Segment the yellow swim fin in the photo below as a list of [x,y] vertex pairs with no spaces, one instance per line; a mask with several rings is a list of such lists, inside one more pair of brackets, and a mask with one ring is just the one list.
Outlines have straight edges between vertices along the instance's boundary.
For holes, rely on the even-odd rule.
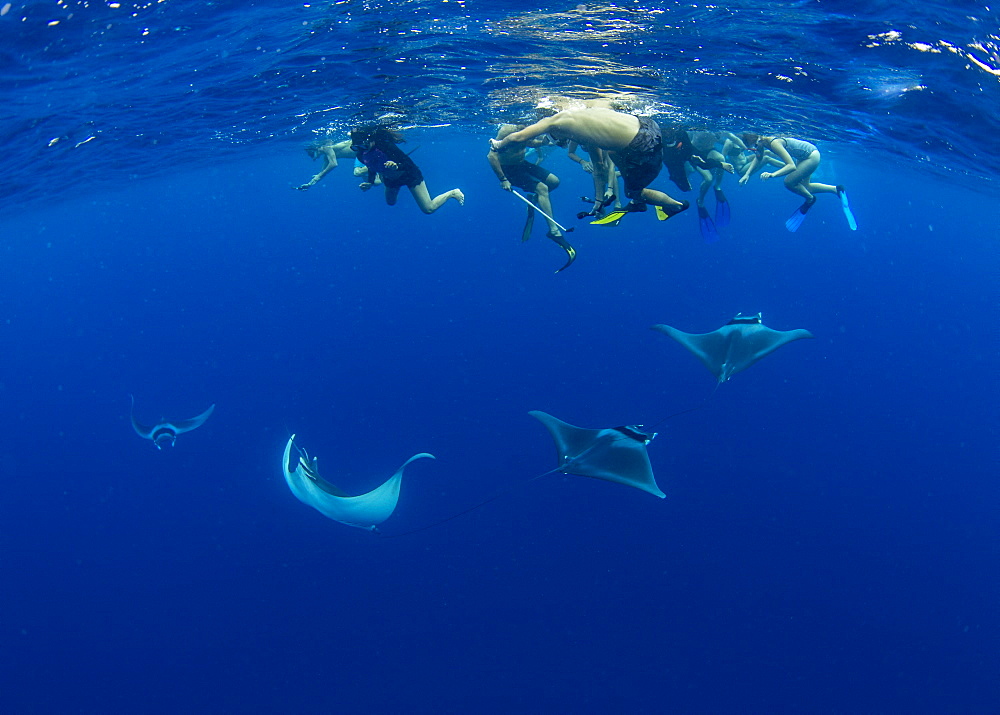
[[681,202],[681,206],[673,207],[670,211],[658,205],[655,206],[656,213],[658,220],[662,221],[670,218],[673,216],[686,210],[690,207],[690,202],[685,200]]
[[594,220],[590,222],[593,225],[616,226],[629,211],[623,210],[615,210],[600,218]]

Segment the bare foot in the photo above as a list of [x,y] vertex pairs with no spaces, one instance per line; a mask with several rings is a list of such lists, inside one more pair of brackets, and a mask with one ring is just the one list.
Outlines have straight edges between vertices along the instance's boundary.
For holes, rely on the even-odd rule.
[[460,205],[464,205],[465,197],[463,192],[458,189],[453,189],[451,193],[452,198],[456,199]]

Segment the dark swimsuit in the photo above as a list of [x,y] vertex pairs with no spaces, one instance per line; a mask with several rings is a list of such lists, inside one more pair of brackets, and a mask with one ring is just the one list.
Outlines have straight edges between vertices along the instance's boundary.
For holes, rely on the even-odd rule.
[[625,197],[632,199],[641,199],[641,193],[659,174],[662,164],[662,142],[660,129],[656,122],[648,117],[638,116],[639,129],[636,135],[624,150],[608,152],[621,173],[625,187]]
[[[412,189],[424,181],[421,171],[412,159],[395,144],[388,144],[369,149],[357,154],[359,161],[368,168],[368,183],[374,183],[376,174],[381,175],[384,187],[396,189],[406,186]],[[387,161],[394,161],[398,166],[394,169],[389,169],[384,166]]]
[[694,153],[694,149],[689,133],[685,130],[678,128],[673,128],[663,132],[663,164],[667,167],[671,180],[683,191],[690,191],[692,187],[684,166],[686,162],[698,168],[710,170],[712,169],[721,168],[722,162],[717,159],[706,159]]
[[545,183],[545,179],[550,175],[549,171],[538,165],[527,161],[523,161],[516,164],[502,166],[504,177],[514,186],[535,194],[538,183]]

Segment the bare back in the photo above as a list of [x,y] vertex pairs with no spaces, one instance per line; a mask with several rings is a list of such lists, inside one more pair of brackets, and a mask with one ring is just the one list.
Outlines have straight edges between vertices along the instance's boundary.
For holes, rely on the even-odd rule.
[[639,129],[639,121],[635,116],[604,108],[589,108],[565,110],[548,119],[548,133],[556,139],[570,139],[582,145],[616,151],[624,150],[635,137]]

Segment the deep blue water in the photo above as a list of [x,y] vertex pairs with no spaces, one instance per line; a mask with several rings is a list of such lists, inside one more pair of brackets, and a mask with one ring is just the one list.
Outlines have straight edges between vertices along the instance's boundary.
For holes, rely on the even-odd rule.
[[[850,58],[873,73],[919,73],[925,86],[874,106],[843,91],[843,71],[809,35],[868,24],[888,30],[905,9],[876,2],[861,17],[832,2],[729,8],[715,34],[759,33],[769,17],[826,71],[817,90],[782,89],[761,78],[751,126],[783,119],[822,144],[821,179],[849,186],[860,229],[850,232],[834,199],[823,196],[795,235],[782,226],[798,201],[774,183],[727,184],[734,220],[716,245],[702,242],[692,210],[662,224],[647,213],[606,229],[575,221],[590,179],[560,154],[548,164],[564,181],[552,199],[580,254],[575,265],[555,276],[564,255],[541,234],[519,243],[524,207],[498,189],[484,158],[492,119],[521,107],[498,94],[490,57],[575,48],[552,68],[551,90],[567,89],[583,55],[650,80],[643,94],[719,124],[732,115],[725,92],[667,99],[673,65],[652,55],[695,34],[705,8],[673,7],[691,31],[671,36],[662,17],[632,5],[589,9],[593,17],[653,18],[648,55],[634,42],[595,59],[569,6],[537,20],[549,35],[493,35],[492,45],[452,32],[456,26],[485,27],[524,8],[504,2],[481,11],[473,3],[313,6],[159,3],[116,25],[111,7],[81,7],[60,26],[39,21],[62,7],[38,2],[0,16],[4,34],[19,21],[20,63],[3,84],[7,136],[0,270],[0,470],[6,486],[0,509],[0,710],[13,713],[198,712],[992,712],[1000,698],[1000,541],[997,442],[998,269],[995,123],[997,77],[947,51]],[[700,409],[667,420],[648,450],[665,501],[610,483],[557,474],[523,484],[556,464],[551,438],[526,412],[538,408],[585,428],[651,422],[702,403],[714,380],[696,359],[649,326],[660,322],[702,333],[758,309],[773,329],[809,328],[817,339],[792,343],[721,386]],[[424,217],[406,193],[389,209],[377,190],[361,195],[345,163],[307,193],[289,190],[317,170],[300,148],[309,135],[416,97],[411,123],[454,125],[407,132],[432,194],[460,185],[468,200]],[[290,431],[322,462],[325,476],[350,492],[371,489],[417,451],[438,456],[408,466],[398,510],[382,528],[387,536],[419,528],[506,490],[488,505],[434,528],[391,540],[331,522],[294,499],[281,477],[280,456]],[[436,17],[449,28],[420,50],[474,69],[419,92],[441,68],[411,65],[375,93],[371,79],[390,64],[386,27],[432,24]],[[266,35],[291,66],[352,37],[320,87],[274,90],[276,67],[226,61]],[[997,16],[910,4],[908,33],[991,45]],[[207,424],[160,452],[129,426],[129,393],[141,419],[184,418],[218,404]],[[761,46],[702,42],[712,67],[734,66],[743,50],[776,69],[791,56],[780,35]],[[103,26],[186,27],[154,47]],[[973,117],[941,104],[978,95]],[[56,128],[68,116],[97,139]],[[925,146],[919,122],[949,145]],[[825,107],[821,127],[798,113]],[[188,96],[201,68],[213,78]],[[621,88],[602,74],[590,86]]]

